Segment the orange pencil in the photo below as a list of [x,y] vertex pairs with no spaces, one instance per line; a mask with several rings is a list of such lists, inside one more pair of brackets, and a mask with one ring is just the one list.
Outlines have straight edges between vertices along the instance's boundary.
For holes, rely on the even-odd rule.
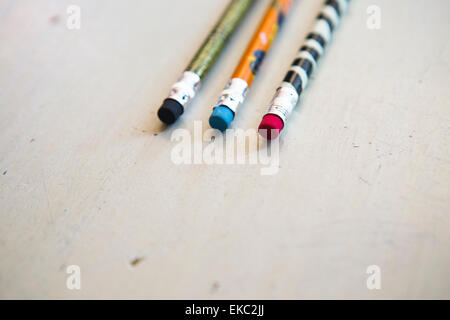
[[258,28],[246,50],[226,87],[222,92],[220,97],[214,108],[209,120],[211,127],[224,131],[226,130],[234,118],[238,107],[244,100],[247,92],[253,81],[255,76],[259,69],[265,56],[278,33],[280,27],[292,4],[293,0],[274,0],[269,6]]

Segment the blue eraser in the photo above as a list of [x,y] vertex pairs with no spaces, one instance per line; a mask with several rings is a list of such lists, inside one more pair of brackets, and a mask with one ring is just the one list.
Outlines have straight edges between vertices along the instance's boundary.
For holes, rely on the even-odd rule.
[[233,120],[234,118],[234,112],[229,108],[225,106],[221,105],[214,108],[212,113],[209,119],[209,122],[212,128],[217,129],[221,131],[225,131],[229,126]]

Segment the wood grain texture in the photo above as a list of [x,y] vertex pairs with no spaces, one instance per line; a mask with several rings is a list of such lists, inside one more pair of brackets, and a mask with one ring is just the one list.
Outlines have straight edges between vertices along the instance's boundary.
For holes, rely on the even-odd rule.
[[[173,129],[182,128],[193,129],[193,120],[207,121],[212,106],[246,46],[268,1],[259,1],[212,70],[194,102],[175,126],[164,130],[154,112],[226,6],[228,1],[129,1],[77,0],[81,10],[81,30],[66,29],[66,8],[75,1],[57,0],[0,0],[0,209],[0,298],[268,298],[450,298],[450,92],[449,0],[354,1],[285,131],[281,145],[280,172],[273,176],[261,176],[257,165],[174,165],[170,159]],[[322,4],[318,0],[298,0],[275,45],[265,61],[234,127],[256,128],[265,109]],[[373,3],[382,9],[382,29],[374,31],[366,28],[366,8]],[[382,269],[382,289],[369,291],[366,286],[366,267],[375,264]],[[66,289],[66,266],[74,264],[81,266],[82,290]]]

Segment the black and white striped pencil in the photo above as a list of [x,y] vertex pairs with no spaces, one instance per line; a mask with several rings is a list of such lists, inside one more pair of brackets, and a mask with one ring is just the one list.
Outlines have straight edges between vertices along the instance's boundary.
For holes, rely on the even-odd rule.
[[330,41],[333,32],[338,25],[349,4],[349,0],[327,0],[319,14],[312,30],[308,35],[286,75],[282,83],[277,89],[273,99],[259,126],[259,133],[268,140],[277,138],[284,127],[289,116],[296,105],[303,90],[305,89],[312,72],[316,67],[318,60],[323,54],[325,48]]

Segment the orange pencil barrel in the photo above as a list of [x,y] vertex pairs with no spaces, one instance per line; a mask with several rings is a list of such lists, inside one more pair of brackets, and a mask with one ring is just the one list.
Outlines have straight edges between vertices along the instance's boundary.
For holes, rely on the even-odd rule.
[[292,4],[292,0],[274,0],[267,11],[264,17],[245,52],[239,64],[235,70],[232,78],[239,78],[246,81],[249,87],[250,87],[259,68],[265,56],[277,34],[281,24],[284,18],[288,12]]
[[223,131],[227,129],[235,117],[238,106],[245,100],[246,94],[254,79],[260,67],[278,32],[280,27],[294,0],[273,0],[260,23],[258,28],[241,59],[230,80],[218,100],[209,119],[210,127]]

